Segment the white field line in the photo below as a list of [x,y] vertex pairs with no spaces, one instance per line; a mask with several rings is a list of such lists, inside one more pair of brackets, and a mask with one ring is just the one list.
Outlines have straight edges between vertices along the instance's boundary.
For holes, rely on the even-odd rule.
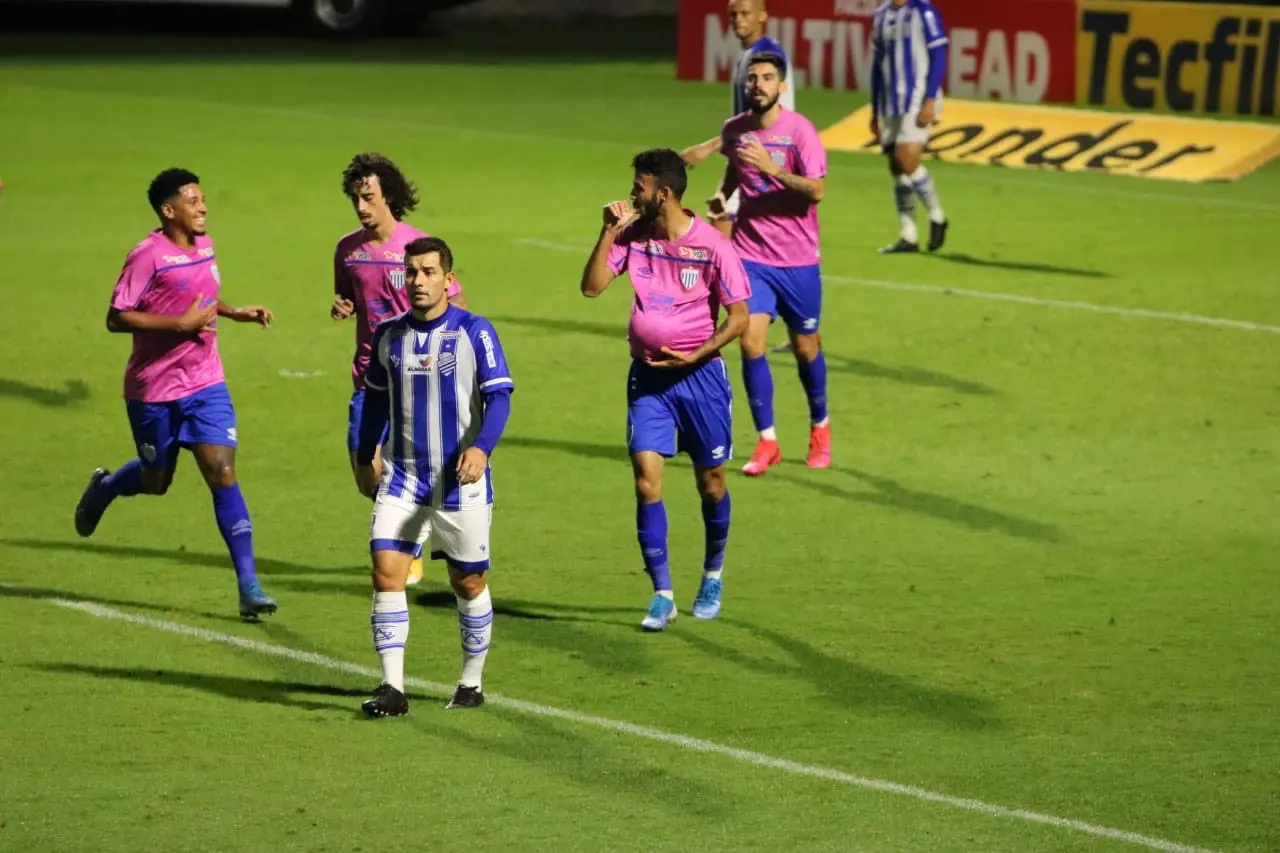
[[[810,765],[645,726],[486,693],[487,703],[521,713],[562,720],[578,725],[623,734],[695,752],[728,758],[742,763],[804,777],[816,778],[851,787],[910,798],[996,818],[1038,824],[1101,838],[1115,840],[1166,853],[1213,853],[1207,849],[1090,823],[948,795],[913,786],[852,774],[816,765]],[[48,597],[48,603],[103,619],[138,625],[186,637],[307,664],[368,679],[380,678],[379,670],[318,654],[144,615],[135,614],[91,602]],[[453,685],[407,677],[406,685],[444,696],[452,694]]]
[[[424,122],[402,117],[370,116],[332,113],[272,105],[189,99],[111,90],[96,90],[4,82],[0,87],[40,93],[172,104],[188,107],[214,108],[291,118],[341,123],[345,125],[376,124],[419,128],[439,133],[470,136],[503,142],[547,144],[583,148],[599,148],[635,152],[644,146],[639,143],[578,137],[566,137]],[[1120,188],[1086,186],[1079,182],[1047,180],[1029,175],[1017,178],[998,176],[990,168],[980,175],[951,171],[946,179],[1012,187],[1032,186],[1038,189],[1146,201],[1155,201],[1198,207],[1232,208],[1280,216],[1280,204],[1181,193],[1132,190]],[[865,164],[855,161],[832,161],[837,169],[847,171],[883,171],[883,165],[868,158]],[[708,133],[714,132],[719,122],[708,123]],[[677,140],[668,143],[680,148],[684,143]]]
[[[823,273],[824,282],[906,292],[927,293],[1083,311],[1120,316],[1144,318],[1273,334],[1280,334],[1280,326],[1240,320],[1158,310],[1105,305],[1083,301],[1054,299],[1002,292],[977,290],[934,285],[904,283]],[[579,253],[585,258],[590,250],[590,245],[579,246],[531,238],[524,238],[516,241],[520,245],[563,253]]]

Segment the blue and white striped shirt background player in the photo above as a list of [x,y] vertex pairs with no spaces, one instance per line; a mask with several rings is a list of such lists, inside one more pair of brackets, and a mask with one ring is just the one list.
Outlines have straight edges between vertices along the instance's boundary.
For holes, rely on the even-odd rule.
[[[483,703],[481,677],[491,638],[493,611],[486,573],[490,566],[490,530],[494,495],[490,457],[508,420],[514,383],[497,332],[488,320],[448,303],[446,293],[454,280],[452,250],[439,238],[419,238],[405,246],[405,284],[413,310],[380,325],[374,335],[357,447],[357,478],[363,492],[375,499],[370,535],[375,594],[371,619],[374,646],[383,668],[384,682],[362,707],[369,716],[396,716],[409,710],[403,691],[403,658],[410,623],[405,587],[412,555],[430,540],[432,558],[446,561],[458,608],[463,665],[451,708],[475,708]],[[375,491],[373,458],[381,444],[382,469]]]
[[872,27],[872,65],[871,74],[873,130],[888,157],[895,182],[895,203],[900,219],[900,240],[880,251],[888,254],[919,251],[915,217],[915,197],[920,197],[929,208],[931,227],[929,247],[932,252],[943,245],[948,223],[928,170],[919,162],[930,137],[930,126],[940,117],[943,99],[942,86],[946,69],[948,39],[940,12],[930,0],[886,0],[875,10]]

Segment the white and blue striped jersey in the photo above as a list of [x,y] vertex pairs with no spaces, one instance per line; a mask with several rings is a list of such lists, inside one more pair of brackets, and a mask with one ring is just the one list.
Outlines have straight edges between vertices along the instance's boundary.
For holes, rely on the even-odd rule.
[[477,483],[461,485],[455,468],[461,452],[474,445],[484,418],[487,396],[515,389],[497,333],[488,320],[451,305],[442,316],[431,321],[419,321],[411,312],[384,323],[376,330],[366,384],[368,389],[389,394],[389,433],[382,447],[383,473],[378,497],[392,497],[446,510],[458,510],[491,504],[494,496],[489,468]]
[[927,98],[940,99],[942,82],[947,59],[946,46],[949,41],[938,9],[928,0],[909,0],[899,7],[887,0],[875,10],[872,26],[872,92],[873,108],[877,115],[886,117],[915,115]]
[[783,57],[787,68],[786,77],[788,84],[786,90],[782,92],[779,101],[786,109],[795,111],[795,96],[791,81],[791,62],[783,46],[771,37],[764,36],[742,51],[735,65],[731,79],[732,117],[747,111],[752,107],[746,95],[747,79],[751,56],[761,53],[774,53]]

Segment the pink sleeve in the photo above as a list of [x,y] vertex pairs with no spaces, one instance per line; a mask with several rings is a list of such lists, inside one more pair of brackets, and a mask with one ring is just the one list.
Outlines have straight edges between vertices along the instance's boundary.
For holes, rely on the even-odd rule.
[[452,298],[462,294],[462,289],[461,285],[456,278],[449,286],[446,292],[446,298]]
[[736,251],[726,242],[714,252],[714,264],[716,272],[716,291],[720,305],[728,305],[747,300],[751,294],[751,285],[744,267]]
[[816,128],[810,123],[805,121],[796,135],[796,146],[802,176],[815,179],[824,178],[827,172],[827,155]]
[[616,276],[620,275],[627,270],[630,250],[630,245],[634,232],[633,226],[628,226],[618,234],[613,245],[609,250],[607,262],[610,270]]
[[341,246],[335,250],[334,265],[334,295],[350,300],[354,300],[354,290],[346,266]]
[[110,307],[119,311],[133,311],[145,293],[154,277],[155,267],[153,256],[144,249],[140,248],[133,251],[128,257],[115,286]]

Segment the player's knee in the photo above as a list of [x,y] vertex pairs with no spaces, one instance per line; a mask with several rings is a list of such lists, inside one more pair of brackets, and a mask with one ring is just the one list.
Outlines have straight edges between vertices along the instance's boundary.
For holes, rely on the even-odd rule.
[[172,472],[165,470],[144,469],[141,474],[140,484],[142,493],[149,495],[160,496],[167,492],[172,481]]
[[766,343],[766,337],[764,333],[757,333],[753,330],[749,329],[740,339],[740,345],[742,354],[744,358],[752,359],[761,357],[765,355]]
[[638,500],[645,503],[654,503],[662,500],[662,486],[660,478],[653,477],[645,474],[641,474],[636,477],[635,488],[635,493]]
[[408,573],[408,561],[401,567],[398,561],[378,559],[379,554],[375,554],[374,563],[371,575],[372,584],[375,592],[400,592],[405,591]]
[[480,572],[464,573],[450,569],[450,584],[456,596],[468,601],[473,600],[481,595],[487,587],[486,573]]
[[711,469],[700,469],[697,473],[697,488],[700,495],[703,499],[716,503],[725,497],[726,489],[723,466]]
[[817,334],[799,335],[793,337],[793,349],[797,358],[806,362],[812,362],[817,358],[821,351],[820,340]]
[[236,477],[234,466],[228,463],[218,463],[206,470],[204,474],[206,481],[211,489],[226,488],[236,484]]

